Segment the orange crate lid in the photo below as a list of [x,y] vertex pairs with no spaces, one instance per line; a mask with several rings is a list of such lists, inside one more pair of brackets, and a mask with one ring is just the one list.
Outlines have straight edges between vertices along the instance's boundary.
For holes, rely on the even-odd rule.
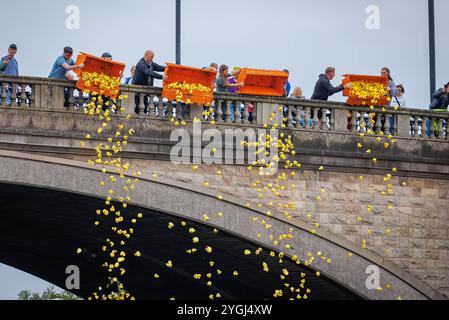
[[247,68],[242,68],[238,81],[238,83],[243,83],[246,85],[238,90],[240,94],[258,95],[267,96],[276,96],[280,97],[284,96],[284,91],[283,87],[285,82],[288,80],[289,76],[287,72],[274,70],[251,69]]
[[[82,69],[73,70],[78,75],[79,79],[77,83],[77,88],[81,90],[88,90],[92,92],[97,91],[98,93],[99,88],[93,85],[87,86],[82,79],[83,72],[103,74],[111,77],[120,78],[123,74],[126,66],[122,63],[108,60],[85,53],[80,52],[75,63],[78,64],[84,63],[85,67]],[[111,90],[107,91],[102,93],[102,94],[109,97],[115,98],[118,96],[118,92],[114,92]]]
[[[215,80],[217,75],[216,71],[197,68],[169,63],[166,63],[165,75],[167,76],[167,80],[163,82],[163,89],[162,96],[170,100],[175,100],[178,95],[176,91],[181,91],[184,102],[190,100],[192,104],[204,105],[212,103],[214,98],[213,93]],[[172,89],[167,88],[169,85],[176,82],[181,83],[185,82],[189,84],[200,84],[210,89],[210,92],[190,92],[186,90]]]

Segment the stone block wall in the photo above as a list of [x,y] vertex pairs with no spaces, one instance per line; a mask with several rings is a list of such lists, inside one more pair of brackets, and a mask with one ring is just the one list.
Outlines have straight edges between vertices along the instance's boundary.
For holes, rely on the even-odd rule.
[[[259,176],[256,171],[250,171],[244,166],[201,166],[194,172],[189,164],[176,166],[167,161],[137,160],[131,162],[134,169],[150,173],[157,172],[159,177],[164,177],[200,186],[205,182],[209,183],[209,188],[256,204],[260,202],[269,207],[273,202],[273,209],[278,208],[279,201],[283,204],[292,203],[296,204],[296,210],[289,210],[293,217],[313,224],[318,223],[320,227],[345,238],[361,246],[366,239],[366,250],[371,250],[400,266],[442,293],[449,298],[449,181],[445,180],[417,178],[400,178],[400,173],[389,181],[393,186],[393,194],[382,197],[381,192],[386,190],[386,184],[381,175],[365,175],[362,182],[357,174],[320,171],[298,171],[294,177],[281,184],[290,186],[277,198],[266,191],[262,200],[258,200],[258,191],[251,185],[259,180],[262,185],[275,184],[278,179]],[[177,201],[168,195],[166,201]],[[217,170],[221,170],[221,175],[217,175]],[[321,201],[317,201],[317,196],[321,196]],[[297,188],[291,189],[293,183]],[[288,176],[291,171],[285,172]]]

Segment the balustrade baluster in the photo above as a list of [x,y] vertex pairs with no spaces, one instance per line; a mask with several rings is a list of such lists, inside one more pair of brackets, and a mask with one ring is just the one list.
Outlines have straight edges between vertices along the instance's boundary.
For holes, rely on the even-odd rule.
[[385,133],[387,136],[391,134],[390,129],[390,120],[391,122],[390,116],[391,116],[387,111],[385,114],[385,125],[384,127]]
[[245,102],[244,105],[243,117],[242,122],[245,124],[250,124],[249,117],[249,112],[248,110],[249,106],[248,106],[249,104]]
[[294,125],[298,128],[302,128],[302,124],[301,126],[302,120],[301,115],[304,111],[303,112],[304,108],[305,107],[301,107],[297,106],[295,108],[295,115],[294,119],[296,123],[296,125]]
[[10,92],[11,106],[16,107],[18,107],[17,87],[17,85],[15,84],[8,84],[8,91]]
[[224,103],[224,101],[222,100],[216,100],[215,103],[215,121],[218,123],[222,123],[223,121],[223,111],[222,107]]
[[242,123],[241,116],[241,110],[240,112],[241,106],[241,102],[239,101],[235,101],[234,110],[234,123],[238,124],[241,123]]
[[156,96],[156,95],[153,94],[149,94],[148,97],[149,97],[148,114],[147,116],[152,117],[159,117],[159,113],[161,106],[162,105],[160,105],[162,101],[156,102],[154,101]]
[[[350,131],[353,132],[357,132],[357,117],[358,111],[351,111],[350,127]],[[347,116],[346,117],[347,119]]]
[[442,140],[443,138],[444,140],[443,124],[443,118],[438,118],[438,127],[437,125],[438,129],[437,138]]
[[5,107],[6,105],[7,107],[6,98],[7,97],[6,88],[7,84],[5,83],[1,83],[0,86],[1,90],[0,94],[1,102],[1,106]]
[[382,122],[381,124],[382,117],[382,113],[378,112],[379,113],[376,113],[375,131],[376,134],[380,134],[380,133],[382,129]]
[[305,118],[305,129],[310,128],[312,128],[313,124],[312,122],[311,124],[311,114],[312,110],[311,107],[306,107]]
[[225,117],[224,122],[227,123],[231,123],[231,119],[230,115],[231,115],[230,105],[230,101],[225,100],[224,102],[225,110],[224,115]]
[[393,119],[393,127],[391,128],[392,130],[392,134],[393,136],[397,136],[398,132],[398,115],[396,114],[394,114],[392,115]]

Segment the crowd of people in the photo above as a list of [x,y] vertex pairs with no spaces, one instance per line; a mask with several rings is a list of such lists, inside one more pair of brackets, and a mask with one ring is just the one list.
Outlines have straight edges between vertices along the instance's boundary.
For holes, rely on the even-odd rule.
[[[165,67],[154,62],[155,54],[152,50],[147,50],[137,64],[131,67],[130,76],[123,79],[123,84],[154,86],[154,79],[166,80],[164,73]],[[238,82],[241,67],[234,67],[231,73],[228,66],[213,63],[203,69],[212,69],[218,73],[215,83],[215,92],[237,93],[246,84]],[[326,101],[333,95],[351,87],[351,83],[333,86],[331,82],[335,78],[336,70],[332,67],[328,67],[324,74],[320,74],[314,88],[311,100],[317,100]],[[84,68],[84,64],[76,65],[73,59],[73,49],[65,46],[61,56],[57,57],[49,74],[49,78],[64,80],[75,80],[70,71]],[[396,85],[389,68],[384,67],[379,75],[388,77],[388,90],[390,97],[390,106],[401,108],[407,107],[404,85],[400,84]],[[0,59],[0,74],[19,76],[19,64],[15,57],[18,49],[17,45],[11,44],[8,49],[8,54]],[[433,98],[429,106],[430,110],[447,110],[449,103],[449,82],[433,94]],[[294,99],[305,99],[302,89],[298,87],[293,88],[287,80],[284,86],[284,96]],[[15,99],[19,99],[22,88],[18,85],[14,87],[6,83],[6,103],[10,106],[13,89],[16,91]],[[231,103],[231,121],[235,121],[235,116],[243,113],[243,106]],[[301,114],[299,124],[304,127],[311,126],[311,124],[306,123],[304,110],[297,110],[294,114],[294,119],[298,118],[297,113]],[[175,116],[178,105],[175,101],[171,102],[163,101],[163,115],[166,116],[168,112],[168,102],[173,104],[173,116]],[[150,96],[144,94],[143,98],[144,114],[149,115]],[[135,112],[139,115],[142,98],[139,94],[135,96]],[[362,121],[368,122],[367,114],[357,114],[357,125],[359,128]],[[181,108],[181,114],[183,118],[188,114],[190,106],[180,102]],[[387,119],[383,116],[381,122],[384,127],[386,120],[390,121],[390,128],[393,128],[394,117]],[[155,101],[154,115],[159,116],[159,101]],[[65,107],[68,107],[69,90],[65,89]],[[112,60],[112,55],[106,52],[101,55],[102,58]],[[249,105],[248,111],[252,122],[253,105]],[[325,125],[329,125],[330,113],[325,115],[328,120]],[[315,114],[310,114],[309,121],[313,118]],[[322,120],[322,114],[318,114],[318,119]],[[2,85],[0,82],[0,92],[2,92]],[[226,106],[222,105],[223,111]]]

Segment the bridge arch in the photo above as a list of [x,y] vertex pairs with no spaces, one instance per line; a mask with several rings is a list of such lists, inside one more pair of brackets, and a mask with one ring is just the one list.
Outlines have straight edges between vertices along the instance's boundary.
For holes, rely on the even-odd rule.
[[[246,260],[241,250],[244,246],[261,247],[271,250],[280,251],[268,240],[268,234],[264,227],[258,223],[254,223],[253,218],[264,219],[277,234],[285,234],[293,227],[295,238],[291,242],[291,249],[284,250],[289,257],[296,255],[302,261],[306,260],[307,253],[321,251],[325,255],[332,258],[332,264],[317,259],[313,265],[313,270],[321,271],[324,281],[316,285],[333,284],[334,293],[349,298],[361,297],[368,299],[395,299],[399,296],[403,299],[443,299],[440,294],[405,271],[383,258],[369,251],[365,250],[339,237],[318,229],[314,235],[310,231],[313,227],[300,221],[290,221],[275,211],[271,217],[266,217],[267,208],[251,209],[246,208],[246,202],[224,195],[222,201],[217,198],[218,194],[210,190],[203,188],[144,175],[133,196],[132,205],[152,213],[166,229],[167,219],[186,220],[205,231],[217,228],[225,234],[222,244],[229,240],[228,250],[222,250],[223,260],[228,261],[234,257],[233,265],[237,268],[246,266],[248,274],[254,272],[248,265],[258,263],[257,269],[261,269],[261,262],[254,255]],[[9,151],[0,151],[0,184],[4,190],[28,192],[39,190],[49,196],[48,190],[52,190],[59,196],[69,196],[83,204],[87,215],[95,215],[86,203],[99,204],[107,192],[99,184],[104,177],[100,171],[80,162]],[[381,285],[389,284],[391,289],[376,290],[368,289],[365,284],[367,278],[366,269],[373,265],[379,266]],[[223,297],[234,298],[249,298],[251,293],[238,287],[226,290],[217,285],[216,289],[223,292]],[[255,278],[241,276],[240,286],[246,284],[253,293],[261,286],[252,282]],[[145,248],[139,248],[143,254],[143,260],[163,268],[163,261],[145,253]],[[181,278],[192,277],[181,267],[174,269],[176,275]],[[49,275],[47,279],[60,284],[64,276],[57,279],[51,279]],[[208,214],[210,218],[208,222],[203,221],[203,214]],[[93,279],[102,274],[93,272],[89,276]],[[188,288],[202,290],[193,283]],[[217,212],[224,212],[225,216],[221,218],[216,215]],[[84,257],[86,266],[93,263]],[[22,202],[18,199],[21,205],[28,204],[25,198]],[[167,248],[166,253],[172,252],[173,248]],[[213,236],[207,237],[208,241],[213,241]],[[96,238],[93,234],[87,241]],[[296,268],[293,262],[289,268]],[[348,257],[348,252],[352,252],[352,257]],[[25,271],[33,272],[33,267]],[[256,237],[258,233],[262,234],[261,238]],[[176,284],[172,283],[171,288],[175,288]],[[240,256],[234,255],[239,250]],[[298,272],[306,270],[294,269]],[[147,274],[150,281],[151,274]],[[84,291],[83,296],[89,294]],[[46,265],[41,262],[42,268]],[[163,291],[167,296],[169,292]]]

